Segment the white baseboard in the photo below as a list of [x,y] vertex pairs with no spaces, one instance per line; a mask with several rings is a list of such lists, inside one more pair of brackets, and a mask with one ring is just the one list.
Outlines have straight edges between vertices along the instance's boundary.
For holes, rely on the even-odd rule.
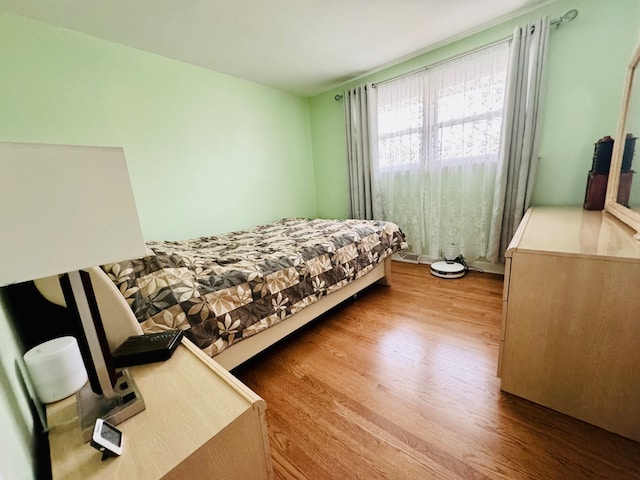
[[[417,264],[430,264],[437,261],[441,261],[441,259],[433,259],[428,256],[401,252],[393,255],[392,260],[401,262]],[[468,266],[474,269],[482,270],[483,272],[495,274],[504,275],[504,264],[495,264],[485,261],[468,262]]]

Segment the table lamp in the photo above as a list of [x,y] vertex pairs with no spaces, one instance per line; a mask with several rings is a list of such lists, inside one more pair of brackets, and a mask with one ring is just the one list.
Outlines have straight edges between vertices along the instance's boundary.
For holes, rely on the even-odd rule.
[[147,255],[124,154],[122,148],[16,143],[0,143],[0,247],[0,286],[63,274],[61,284],[71,316],[77,320],[76,336],[90,381],[76,395],[79,417],[84,437],[87,441],[96,418],[103,418],[115,425],[144,409],[144,402],[127,371],[117,372],[113,364],[89,275],[84,269]]

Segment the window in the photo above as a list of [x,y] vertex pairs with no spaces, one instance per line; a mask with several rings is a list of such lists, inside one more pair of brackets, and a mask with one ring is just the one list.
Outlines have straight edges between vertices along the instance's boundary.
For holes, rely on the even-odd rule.
[[394,172],[429,164],[433,168],[484,162],[496,162],[499,154],[509,46],[505,44],[476,52],[427,70],[404,77],[378,86],[378,166],[381,172]]
[[509,51],[509,44],[505,42],[457,58],[429,69],[378,85],[375,95],[377,106],[377,137],[373,139],[373,164],[372,183],[374,217],[392,220],[400,225],[407,236],[413,252],[433,258],[455,258],[459,253],[470,259],[481,258],[486,254],[492,217],[499,160],[502,153],[501,140]]

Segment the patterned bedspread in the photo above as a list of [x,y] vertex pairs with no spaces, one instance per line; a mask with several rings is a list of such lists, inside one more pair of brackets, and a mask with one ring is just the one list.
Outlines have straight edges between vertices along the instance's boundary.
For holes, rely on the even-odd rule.
[[387,256],[407,247],[404,235],[397,225],[389,222],[360,220],[321,220],[285,219],[278,222],[228,234],[182,241],[147,242],[149,256],[102,267],[126,298],[145,333],[177,328],[184,330],[187,337],[212,357],[231,345],[284,320],[291,315],[369,272]]

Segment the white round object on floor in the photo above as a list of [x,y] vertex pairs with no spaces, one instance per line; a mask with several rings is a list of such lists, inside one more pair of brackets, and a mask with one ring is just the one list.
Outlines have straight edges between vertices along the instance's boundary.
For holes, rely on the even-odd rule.
[[431,264],[431,274],[438,277],[443,278],[451,279],[456,278],[460,278],[464,276],[466,272],[465,268],[462,264],[455,262],[442,261],[438,261]]

